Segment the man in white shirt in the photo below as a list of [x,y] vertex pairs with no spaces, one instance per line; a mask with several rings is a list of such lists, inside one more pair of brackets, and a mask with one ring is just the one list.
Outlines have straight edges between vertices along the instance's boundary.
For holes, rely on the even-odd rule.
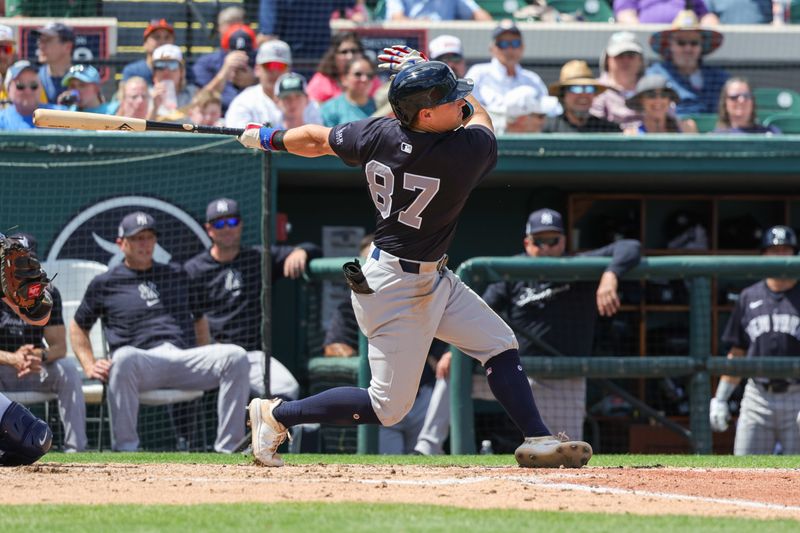
[[[536,91],[539,98],[546,97],[548,93],[547,87],[537,73],[520,67],[520,62],[524,53],[524,44],[520,30],[510,21],[502,21],[492,33],[493,41],[490,48],[493,57],[491,62],[473,65],[466,73],[466,77],[472,79],[476,85],[472,93],[484,107],[491,112],[497,112],[505,108],[505,95],[514,88],[525,85],[533,87]],[[546,109],[546,113],[553,116],[561,114],[561,105],[555,104],[554,107]]]
[[[244,90],[233,99],[225,115],[225,126],[241,128],[250,123],[269,124],[274,127],[278,127],[282,122],[282,114],[276,103],[275,88],[276,81],[283,75],[291,71],[292,59],[290,46],[282,40],[272,40],[264,43],[259,47],[256,57],[255,73],[260,83]],[[316,121],[314,114],[315,107],[307,106],[304,116],[306,123],[319,123],[319,110],[316,111]]]

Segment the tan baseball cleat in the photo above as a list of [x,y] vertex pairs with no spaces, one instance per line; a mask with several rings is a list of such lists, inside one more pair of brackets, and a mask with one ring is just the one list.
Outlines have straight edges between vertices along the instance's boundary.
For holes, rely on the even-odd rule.
[[515,450],[515,458],[520,466],[532,468],[557,468],[561,467],[572,468],[579,468],[587,464],[592,456],[592,448],[588,443],[581,441],[570,441],[565,435],[557,436],[529,437]]
[[256,398],[248,405],[249,417],[249,423],[252,435],[252,452],[257,463],[266,466],[279,467],[284,465],[284,461],[277,452],[278,447],[288,438],[288,430],[273,417],[272,412],[283,400],[277,399],[266,400]]

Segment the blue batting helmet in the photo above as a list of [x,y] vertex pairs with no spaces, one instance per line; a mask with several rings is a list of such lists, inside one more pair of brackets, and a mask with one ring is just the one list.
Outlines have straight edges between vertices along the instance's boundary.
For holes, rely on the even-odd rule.
[[395,115],[405,127],[409,125],[414,121],[417,114],[421,109],[430,108],[464,98],[470,94],[474,85],[472,80],[458,78],[449,66],[436,60],[416,64],[404,69],[398,73],[392,81],[388,95],[389,102]]

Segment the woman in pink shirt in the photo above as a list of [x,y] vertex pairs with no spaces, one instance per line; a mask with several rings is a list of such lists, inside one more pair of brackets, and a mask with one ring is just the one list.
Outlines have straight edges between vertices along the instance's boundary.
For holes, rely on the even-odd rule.
[[[346,66],[350,60],[357,56],[364,56],[364,48],[357,34],[353,32],[342,32],[332,36],[331,45],[322,58],[316,72],[308,83],[307,92],[309,98],[317,102],[321,103],[341,94],[343,89],[340,80],[345,71]],[[381,84],[381,80],[376,76],[372,82],[370,97],[374,94]]]

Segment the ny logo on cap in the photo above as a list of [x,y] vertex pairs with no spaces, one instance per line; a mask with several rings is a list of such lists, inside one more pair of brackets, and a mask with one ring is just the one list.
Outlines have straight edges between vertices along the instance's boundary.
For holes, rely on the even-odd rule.
[[786,232],[784,228],[776,228],[772,231],[774,232],[774,238],[782,240],[786,239]]
[[30,248],[30,244],[27,238],[28,237],[23,236],[18,238],[19,243],[23,246],[27,248]]
[[147,217],[144,213],[141,213],[136,215],[136,224],[142,226],[147,225],[148,222]]
[[540,223],[544,225],[549,225],[553,224],[553,218],[552,214],[548,212],[544,212],[541,216]]
[[216,211],[219,213],[224,213],[228,211],[229,210],[228,203],[229,202],[223,201],[218,201],[216,204]]

